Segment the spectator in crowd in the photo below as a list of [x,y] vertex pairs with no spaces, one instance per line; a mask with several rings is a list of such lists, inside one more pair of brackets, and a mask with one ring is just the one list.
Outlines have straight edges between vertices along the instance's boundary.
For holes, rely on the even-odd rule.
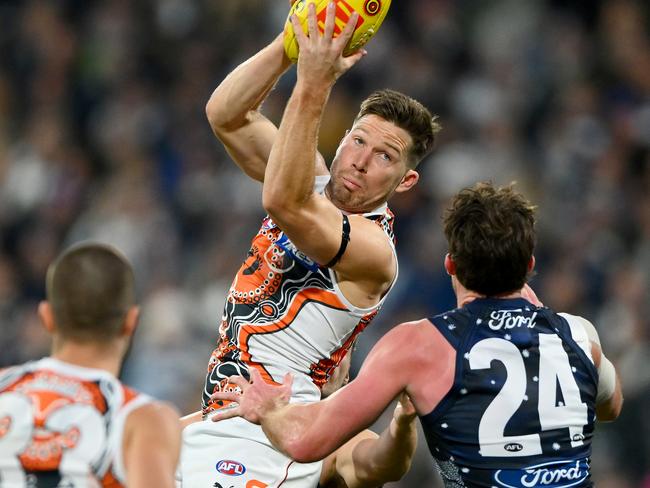
[[[195,373],[204,367],[230,278],[244,259],[239,249],[262,218],[258,185],[238,173],[205,122],[204,103],[214,87],[262,38],[271,39],[287,12],[286,2],[262,0],[99,2],[25,0],[0,3],[0,275],[1,365],[15,364],[47,354],[48,342],[35,314],[36,303],[44,297],[43,273],[62,245],[88,238],[107,240],[124,251],[135,267],[143,309],[141,336],[124,368],[124,379],[147,393],[161,394],[185,412],[194,411],[202,381]],[[598,325],[604,348],[621,374],[627,404],[618,422],[600,431],[593,455],[594,480],[601,486],[639,487],[650,474],[650,435],[638,435],[650,431],[650,378],[643,374],[650,351],[650,82],[649,5],[641,0],[452,2],[445,0],[405,0],[393,5],[379,34],[367,45],[368,54],[339,84],[328,105],[320,139],[323,156],[330,161],[343,128],[352,122],[355,107],[367,93],[386,87],[406,92],[440,115],[445,127],[435,155],[424,163],[418,187],[391,202],[395,214],[400,277],[383,311],[361,340],[355,362],[394,324],[445,310],[454,304],[453,293],[437,259],[446,249],[438,216],[449,196],[468,184],[487,178],[504,185],[513,180],[539,205],[538,275],[532,283],[547,306],[583,315]],[[424,448],[400,486],[435,486]],[[277,123],[292,84],[280,82],[265,103],[265,110]],[[157,336],[146,332],[154,323],[166,332]],[[218,232],[224,222],[238,222],[226,233]]]

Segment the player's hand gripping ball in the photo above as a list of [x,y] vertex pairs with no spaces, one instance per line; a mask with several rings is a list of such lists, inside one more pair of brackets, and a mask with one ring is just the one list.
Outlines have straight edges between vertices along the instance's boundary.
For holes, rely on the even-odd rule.
[[[336,13],[334,37],[339,35],[353,12],[356,11],[359,15],[354,33],[343,54],[347,56],[353,53],[365,45],[376,33],[383,21],[390,7],[391,0],[336,0]],[[284,29],[284,48],[287,55],[292,62],[297,62],[299,48],[290,19],[291,15],[296,14],[305,34],[308,34],[308,23],[307,19],[309,3],[315,3],[319,30],[322,35],[324,31],[327,5],[332,0],[297,0],[293,4],[286,21]]]

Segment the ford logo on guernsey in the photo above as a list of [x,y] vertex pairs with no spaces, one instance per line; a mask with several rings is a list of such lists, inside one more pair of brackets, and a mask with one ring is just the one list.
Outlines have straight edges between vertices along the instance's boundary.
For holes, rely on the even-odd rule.
[[500,470],[495,473],[495,480],[500,486],[510,488],[530,488],[534,487],[553,488],[566,488],[578,485],[584,481],[589,475],[589,466],[586,459],[579,460],[571,460],[556,462],[551,462],[528,467],[521,470]]
[[216,465],[216,469],[219,473],[230,476],[239,476],[245,473],[246,469],[244,465],[236,461],[230,460],[220,460]]

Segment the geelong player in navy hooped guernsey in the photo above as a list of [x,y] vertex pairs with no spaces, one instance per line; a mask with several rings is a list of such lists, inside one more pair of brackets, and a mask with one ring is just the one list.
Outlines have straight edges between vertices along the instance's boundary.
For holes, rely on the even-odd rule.
[[[444,263],[456,293],[458,308],[432,318],[398,325],[374,346],[356,379],[327,400],[308,405],[288,404],[290,381],[279,387],[266,384],[254,373],[250,383],[241,378],[231,378],[244,390],[237,407],[222,413],[216,419],[239,415],[261,424],[269,439],[283,452],[301,462],[321,459],[375,420],[395,396],[405,391],[411,398],[420,418],[431,453],[447,487],[580,487],[593,485],[590,463],[592,437],[596,420],[615,420],[622,407],[621,387],[614,368],[604,355],[594,326],[582,317],[556,312],[543,306],[525,283],[534,266],[535,219],[533,206],[511,187],[497,188],[484,182],[457,193],[443,219],[449,250]],[[229,393],[218,393],[215,398],[228,399]]]

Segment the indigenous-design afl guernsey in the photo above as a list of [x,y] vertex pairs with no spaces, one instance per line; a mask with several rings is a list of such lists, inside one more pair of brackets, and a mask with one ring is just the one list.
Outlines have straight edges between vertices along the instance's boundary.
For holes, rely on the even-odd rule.
[[78,367],[49,357],[0,371],[0,486],[4,488],[107,487],[122,487],[127,484],[121,448],[123,427],[129,412],[151,401],[151,398],[126,387],[107,371]]
[[[232,375],[242,375],[249,378],[248,369],[255,366],[267,382],[281,381],[286,372],[294,373],[293,397],[302,401],[317,401],[320,397],[320,389],[350,348],[355,338],[374,318],[387,293],[376,306],[366,309],[356,307],[347,301],[340,290],[333,270],[317,264],[298,249],[267,215],[253,241],[247,257],[234,279],[226,299],[224,313],[219,330],[220,340],[210,359],[203,394],[204,414],[222,406],[224,402],[211,402],[210,395],[228,386],[227,378]],[[385,205],[364,215],[382,228],[393,247],[393,215]],[[317,177],[316,190],[322,192],[330,177]]]
[[429,448],[438,466],[446,487],[577,487],[592,486],[590,471],[591,444],[594,427],[598,374],[591,356],[590,342],[584,329],[574,316],[558,314],[547,308],[537,308],[524,299],[478,299],[463,307],[429,319],[457,351],[454,385],[435,410],[421,418]]

